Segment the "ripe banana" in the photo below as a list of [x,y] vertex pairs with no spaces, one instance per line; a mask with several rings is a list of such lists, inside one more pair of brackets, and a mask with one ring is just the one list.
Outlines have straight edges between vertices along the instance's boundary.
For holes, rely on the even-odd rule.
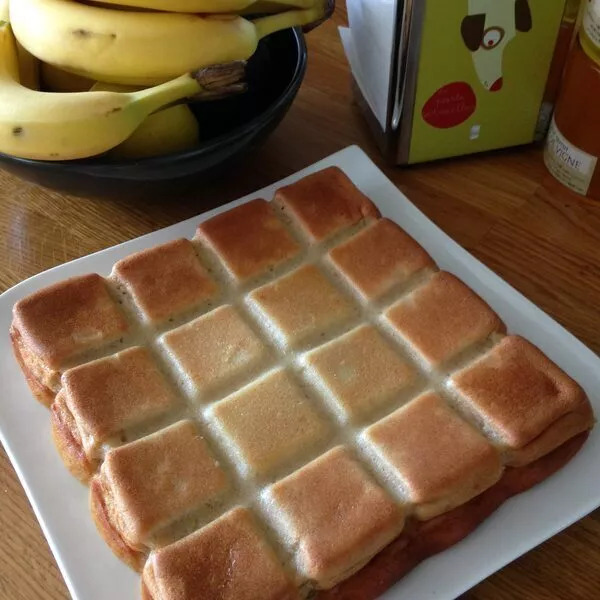
[[62,160],[84,158],[102,153],[116,146],[128,138],[150,114],[181,99],[199,94],[209,95],[236,88],[243,73],[243,66],[237,63],[204,69],[193,74],[189,73],[164,84],[134,93],[92,92],[61,94],[32,91],[18,83],[16,42],[9,23],[3,20],[0,24],[0,151],[15,156],[33,159]]
[[[119,159],[136,159],[169,154],[188,150],[196,146],[200,141],[198,121],[187,104],[180,104],[158,111],[151,115],[136,129],[132,135],[123,142],[109,151],[108,156]],[[91,91],[105,91],[126,92],[139,91],[136,87],[97,82],[92,86]]]
[[136,159],[171,154],[189,150],[197,146],[200,141],[200,135],[198,122],[187,104],[181,104],[157,112],[151,115],[136,129],[132,135],[119,145],[109,151],[108,155],[114,158],[123,159]]
[[101,81],[146,86],[172,79],[184,73],[210,65],[248,59],[256,50],[259,40],[273,32],[295,26],[310,24],[322,19],[332,0],[316,0],[313,8],[302,10],[291,10],[250,21],[236,15],[200,15],[158,12],[120,11],[84,4],[70,0],[10,0],[11,23],[18,40],[33,54],[43,61],[63,69]]
[[[251,11],[258,0],[97,0],[97,4],[103,4],[125,6],[135,8],[142,8],[160,11],[170,12],[193,13],[203,14],[214,13],[228,13],[246,11]],[[280,6],[279,10],[284,10],[291,7],[300,8],[310,8],[314,6],[316,0],[274,0],[271,4]]]

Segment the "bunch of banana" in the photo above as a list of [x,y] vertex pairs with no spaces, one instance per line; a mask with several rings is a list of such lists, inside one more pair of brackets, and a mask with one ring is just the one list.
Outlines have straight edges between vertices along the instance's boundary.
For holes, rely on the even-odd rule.
[[312,28],[328,17],[334,9],[335,0],[95,0],[0,0],[0,152],[31,159],[62,160],[85,158],[108,152],[119,157],[165,153],[188,148],[198,143],[199,131],[188,105],[176,105],[191,99],[209,99],[241,91],[245,61],[253,55],[260,39],[276,31],[297,26]]

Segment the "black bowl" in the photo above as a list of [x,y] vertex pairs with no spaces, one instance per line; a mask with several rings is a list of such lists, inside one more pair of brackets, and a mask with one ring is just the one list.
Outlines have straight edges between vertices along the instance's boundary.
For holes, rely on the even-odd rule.
[[178,192],[204,180],[213,179],[226,170],[231,168],[231,164],[266,139],[280,122],[292,104],[305,75],[307,58],[307,50],[301,29],[290,29],[273,34],[261,41],[255,55],[249,60],[247,70],[248,91],[244,94],[213,102],[192,103],[192,107],[199,121],[202,139],[201,145],[189,151],[138,160],[112,160],[105,156],[75,161],[42,161],[22,159],[0,153],[0,167],[24,179],[52,189],[79,196],[107,198],[174,197]]

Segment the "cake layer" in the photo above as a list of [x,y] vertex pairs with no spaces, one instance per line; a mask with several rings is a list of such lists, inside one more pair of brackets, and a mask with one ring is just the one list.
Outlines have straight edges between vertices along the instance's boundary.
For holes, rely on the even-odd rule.
[[419,273],[437,268],[434,261],[421,246],[395,223],[386,218],[375,221],[350,239],[332,249],[327,256],[343,275],[347,283],[358,291],[363,301],[376,301],[408,281]]
[[508,336],[477,361],[452,377],[450,384],[458,392],[461,403],[468,411],[472,411],[489,429],[490,434],[508,452],[508,464],[518,466],[539,458],[575,435],[592,427],[594,419],[588,399],[579,385],[531,343],[519,336]]
[[129,328],[123,314],[109,293],[105,280],[96,273],[72,278],[45,288],[17,302],[14,307],[11,335],[20,362],[24,365],[29,379],[38,382],[32,386],[36,395],[45,401],[44,388],[56,393],[60,388],[59,378],[62,370],[83,354],[104,347],[124,336]]
[[188,311],[199,307],[208,306],[216,297],[219,291],[218,285],[210,276],[205,266],[199,261],[192,243],[186,239],[179,239],[134,254],[116,263],[112,272],[113,278],[124,286],[133,299],[135,305],[143,320],[149,323],[159,325]]
[[505,331],[505,326],[489,306],[459,279],[447,272],[437,272],[430,280],[387,310],[384,315],[385,320],[391,327],[408,345],[415,354],[429,367],[437,367],[455,357],[475,343],[485,341],[492,333],[501,333]]
[[354,226],[372,221],[380,216],[379,210],[351,181],[342,170],[336,167],[331,167],[308,176],[293,184],[279,189],[275,194],[274,201],[286,216],[291,219],[311,243],[324,241]]
[[[230,488],[229,480],[193,421],[184,420],[139,440],[109,451],[97,477],[95,493],[100,496],[111,525],[126,545],[136,552],[147,553],[154,545],[154,536],[167,526],[198,511],[212,509]],[[92,508],[98,512],[99,507],[94,508],[94,496],[92,500]]]
[[308,353],[304,360],[307,370],[307,376],[323,393],[324,397],[328,399],[334,411],[342,421],[359,423],[371,417],[373,413],[395,401],[414,383],[417,377],[415,372],[399,354],[373,326],[363,325],[336,339]]
[[358,309],[352,305],[352,301],[339,291],[316,265],[306,265],[252,292],[249,296],[249,304],[280,347],[286,349],[294,349],[315,343],[358,315]]
[[260,532],[249,511],[243,508],[236,508],[204,528],[171,546],[158,551],[151,556],[144,570],[144,584],[151,598],[158,600],[181,600],[185,599],[224,600],[299,600],[299,595],[288,575],[281,566],[277,557]]
[[233,306],[225,305],[160,337],[160,343],[178,373],[182,387],[193,400],[204,402],[222,390],[240,383],[257,372],[268,363],[270,356],[268,348],[249,326],[240,313]]
[[84,364],[66,371],[62,378],[64,399],[66,407],[73,416],[86,455],[91,458],[101,458],[101,446],[123,436],[128,431],[162,415],[179,405],[175,395],[148,351],[141,347],[133,347],[111,356]]
[[223,439],[223,444],[232,454],[240,472],[249,477],[262,479],[289,463],[311,453],[328,438],[331,432],[328,424],[314,408],[306,393],[285,370],[278,370],[268,374],[214,405],[210,411],[213,422]]
[[298,572],[316,589],[327,589],[355,572],[388,543],[398,535],[404,524],[403,510],[370,476],[346,448],[339,446],[267,489],[265,493],[269,513],[274,520],[285,543],[293,554]]
[[[214,217],[198,226],[197,238],[211,249],[224,264],[227,270],[236,283],[241,284],[265,274],[297,256],[300,251],[300,246],[277,217],[273,206],[264,200],[259,199],[247,203]],[[253,244],[247,243],[250,238]]]
[[417,519],[427,520],[461,505],[491,486],[500,478],[503,470],[500,454],[483,436],[467,423],[437,394],[431,392],[422,395],[367,429],[362,435],[367,447],[382,464],[384,470],[405,500],[410,503]]

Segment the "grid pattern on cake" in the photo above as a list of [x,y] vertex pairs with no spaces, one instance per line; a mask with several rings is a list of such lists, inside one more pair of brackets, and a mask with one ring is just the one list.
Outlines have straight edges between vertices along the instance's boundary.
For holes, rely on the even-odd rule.
[[[200,305],[170,329],[154,328],[137,313],[126,312],[132,334],[130,344],[145,347],[179,397],[181,409],[171,412],[170,428],[182,420],[193,421],[203,441],[197,452],[214,458],[214,491],[220,499],[217,505],[187,521],[171,536],[202,545],[204,533],[209,538],[218,519],[229,519],[239,505],[251,511],[264,547],[274,548],[290,579],[302,590],[327,588],[356,571],[401,532],[405,517],[429,518],[467,500],[455,491],[464,484],[479,493],[498,480],[506,460],[483,417],[469,407],[469,401],[484,407],[474,393],[462,398],[459,386],[451,386],[451,377],[493,352],[500,339],[506,339],[501,321],[486,304],[451,275],[439,271],[422,249],[405,241],[410,253],[407,265],[385,263],[385,284],[370,287],[367,268],[355,271],[363,290],[352,290],[352,270],[345,250],[343,268],[328,253],[335,248],[361,248],[350,242],[379,220],[378,211],[354,190],[348,211],[341,210],[324,223],[312,222],[323,215],[311,205],[305,211],[298,190],[310,197],[311,181],[321,195],[331,187],[321,179],[331,177],[331,169],[277,195],[281,208],[261,202],[248,204],[246,219],[273,233],[274,244],[285,238],[288,249],[282,254],[270,252],[267,240],[254,264],[243,255],[239,239],[220,256],[219,247],[238,229],[221,216],[218,228],[206,222],[192,243],[199,258],[210,252],[217,265],[209,274],[220,292],[214,306]],[[427,412],[443,434],[443,418],[450,417],[455,440],[439,439],[436,448],[428,447],[424,462],[452,446],[452,474],[439,470],[440,482],[419,479],[420,466],[406,456],[416,448],[392,442],[395,429],[410,431],[414,444],[427,443]],[[422,316],[438,318],[444,340],[421,336]],[[583,400],[573,395],[557,409],[556,419],[575,410]],[[135,542],[141,547],[152,547],[151,537],[140,525]],[[360,511],[352,501],[346,507],[343,499],[353,495],[373,508]],[[160,437],[168,430],[160,429],[151,435],[155,453],[161,454]],[[206,498],[200,494],[181,504],[189,511]],[[499,410],[492,427],[512,427]],[[337,542],[334,548],[318,531],[325,525]],[[335,481],[343,475],[344,498],[336,499]],[[450,301],[435,286],[439,282],[451,284]],[[472,312],[476,312],[476,332],[464,330]],[[127,445],[109,451],[105,465],[114,463],[111,452],[127,454]],[[346,177],[336,170],[335,180],[344,179],[342,190],[355,189]],[[118,496],[125,479],[114,478],[112,494]],[[171,560],[178,562],[176,544],[164,548]],[[332,504],[328,523],[323,522],[323,502]],[[282,585],[282,573],[273,568],[274,585]],[[240,581],[239,598],[250,597]],[[154,520],[169,523],[169,515],[162,514]],[[446,364],[454,350],[460,360]],[[240,280],[256,282],[240,289]],[[394,258],[399,264],[405,259],[400,252]],[[419,297],[427,299],[420,310]],[[344,206],[337,197],[335,207]]]

